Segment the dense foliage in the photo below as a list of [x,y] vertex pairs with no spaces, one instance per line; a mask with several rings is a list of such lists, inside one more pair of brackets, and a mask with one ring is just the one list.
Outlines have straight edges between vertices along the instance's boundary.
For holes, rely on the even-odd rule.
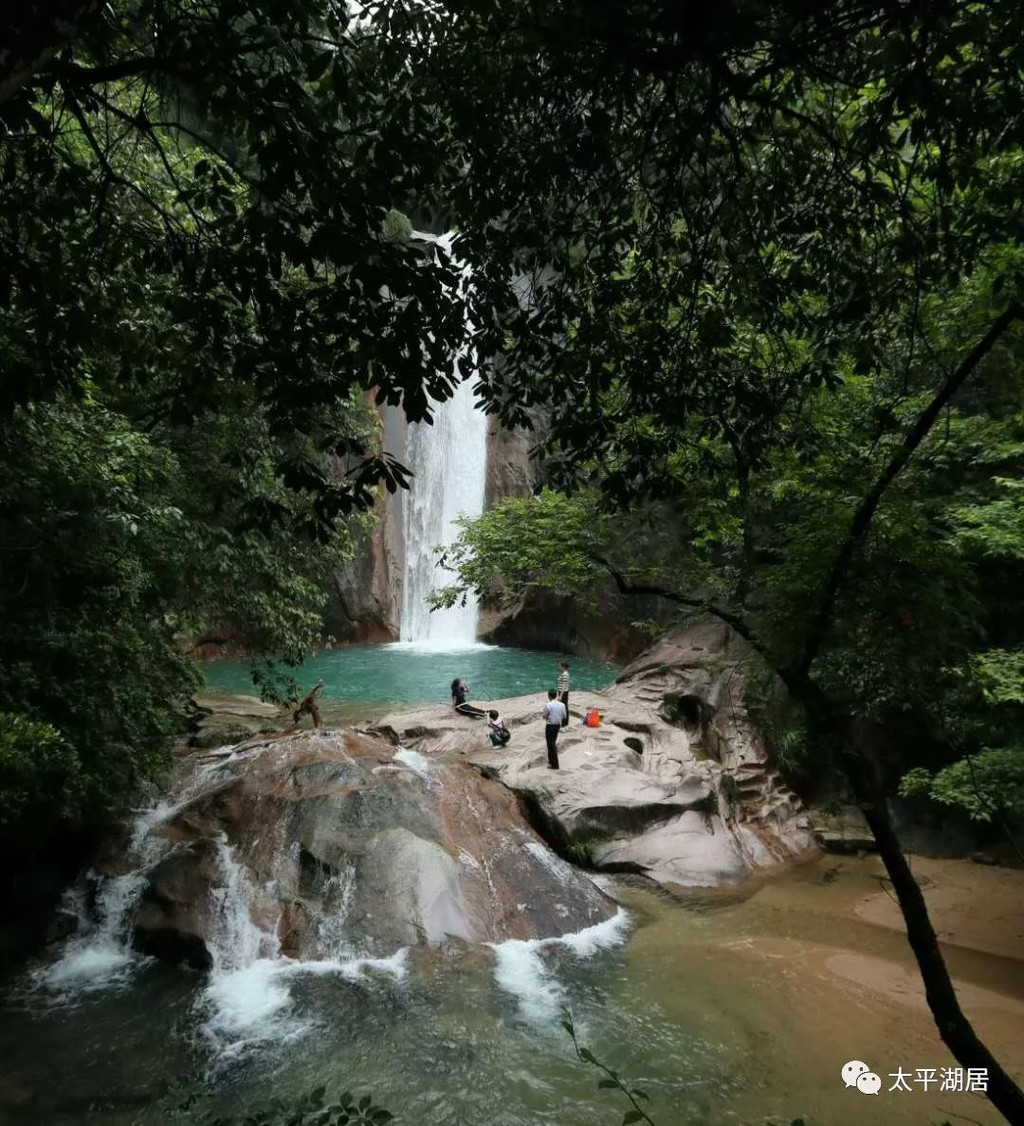
[[[997,749],[1000,764],[1021,746],[1024,718],[1020,705],[987,694],[983,675],[1021,685],[1021,467],[1024,454],[1021,215],[1012,186],[1024,164],[1020,42],[1008,4],[834,5],[820,25],[806,7],[784,4],[748,5],[726,23],[711,15],[671,40],[688,16],[630,5],[629,13],[582,8],[571,33],[551,9],[503,29],[485,4],[453,29],[434,28],[447,50],[482,49],[484,78],[506,94],[483,136],[468,105],[449,99],[488,181],[469,185],[475,216],[515,181],[532,201],[485,226],[469,218],[466,239],[478,256],[511,255],[533,282],[531,301],[510,318],[503,362],[491,371],[486,391],[507,415],[539,398],[550,404],[551,420],[539,452],[550,491],[532,502],[510,501],[468,529],[446,559],[459,573],[449,601],[467,587],[514,602],[533,585],[592,599],[602,587],[640,593],[659,589],[687,612],[717,612],[752,636],[761,659],[790,682],[811,680],[835,714],[882,726],[880,766],[891,784],[914,762],[940,769],[967,752]],[[541,63],[525,84],[500,54],[526,36]],[[926,792],[918,774],[907,791]]]
[[[256,650],[297,656],[316,633],[318,584],[347,544],[344,521],[405,474],[376,450],[360,394],[370,388],[417,420],[450,391],[468,312],[482,404],[508,425],[546,416],[538,452],[550,493],[490,513],[452,554],[462,584],[512,597],[534,583],[585,592],[602,574],[622,593],[644,591],[732,623],[805,712],[809,751],[836,755],[880,843],[943,1036],[962,1063],[990,1068],[990,1097],[1012,1121],[1024,1118],[1024,1097],[966,1023],[884,804],[912,740],[935,756],[906,786],[968,808],[1013,815],[1021,730],[1022,407],[1024,42],[1011,0],[760,0],[735,6],[542,0],[371,0],[354,16],[341,0],[61,1],[16,12],[0,75],[0,410],[0,595],[8,627],[0,647],[0,699],[8,825],[25,810],[35,741],[48,816],[64,816],[80,793],[99,806],[160,757],[174,704],[194,682],[173,638],[201,621],[231,624]],[[472,287],[444,257],[427,271],[410,230],[426,218],[459,228],[455,254],[472,264]],[[896,739],[858,740],[870,724]]]
[[[33,848],[70,820],[103,816],[134,784],[163,765],[182,703],[199,682],[181,642],[214,627],[253,653],[296,661],[320,638],[325,584],[351,551],[354,515],[370,507],[378,481],[393,489],[404,480],[401,468],[379,454],[376,421],[364,397],[370,383],[420,417],[429,413],[424,386],[446,395],[458,314],[436,317],[429,342],[420,329],[427,312],[458,305],[442,288],[453,276],[443,261],[430,271],[408,239],[387,235],[381,202],[421,175],[411,158],[400,173],[385,138],[380,153],[359,122],[364,113],[378,124],[389,109],[372,67],[360,78],[361,37],[319,3],[236,7],[138,3],[80,8],[81,24],[58,19],[60,38],[47,46],[46,4],[6,17],[12,49],[27,44],[28,65],[5,72],[0,117],[0,600],[6,625],[0,643],[0,837],[5,848]],[[424,381],[424,348],[431,360],[431,379]]]

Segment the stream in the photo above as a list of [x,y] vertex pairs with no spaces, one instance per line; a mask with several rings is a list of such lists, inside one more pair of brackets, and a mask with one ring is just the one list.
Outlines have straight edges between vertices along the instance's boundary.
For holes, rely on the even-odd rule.
[[[561,1005],[570,1005],[583,1044],[651,1094],[651,1115],[660,1126],[760,1125],[768,1115],[805,1115],[809,1124],[941,1122],[950,1113],[985,1124],[1000,1121],[978,1094],[927,1092],[867,1097],[843,1088],[838,1069],[850,1058],[866,1059],[881,1072],[903,1066],[940,1068],[951,1063],[926,1013],[908,994],[870,982],[872,967],[910,967],[902,935],[848,916],[849,907],[878,886],[874,860],[822,858],[746,889],[704,894],[687,902],[601,877],[627,913],[559,942],[508,942],[454,956],[420,948],[371,962],[339,958],[305,966],[261,955],[246,919],[236,922],[234,958],[203,975],[126,953],[101,926],[54,963],[39,966],[6,998],[0,1042],[4,1068],[2,1121],[59,1125],[150,1126],[169,1121],[165,1094],[169,1080],[202,1081],[220,1110],[238,1112],[327,1083],[329,1092],[369,1092],[402,1123],[447,1126],[617,1123],[622,1118],[613,1092],[596,1090],[596,1074],[576,1060],[560,1024]],[[1024,962],[953,948],[950,965],[961,980],[975,982],[972,1013],[980,1029],[1013,1066],[1024,1064]],[[132,889],[109,886],[111,912]],[[845,956],[866,973],[829,967]]]
[[[630,877],[592,874],[592,883],[534,840],[521,846],[555,882],[571,880],[615,899],[603,921],[546,940],[358,945],[345,919],[360,899],[351,874],[342,868],[319,889],[323,906],[299,954],[285,952],[267,898],[226,838],[211,841],[214,925],[208,972],[173,967],[130,949],[125,931],[151,871],[185,846],[172,825],[198,798],[218,793],[245,751],[187,757],[169,794],[135,812],[118,861],[68,893],[66,906],[82,918],[78,934],[9,984],[0,1021],[0,1123],[54,1126],[161,1126],[173,1122],[171,1084],[199,1084],[218,1111],[235,1114],[327,1084],[328,1094],[367,1093],[407,1126],[612,1126],[622,1121],[621,1095],[596,1087],[600,1075],[577,1059],[560,1022],[563,1005],[572,1011],[581,1043],[650,1095],[649,1113],[658,1126],[760,1126],[804,1116],[809,1126],[887,1126],[966,1121],[989,1126],[1000,1121],[980,1094],[963,1092],[888,1093],[890,1071],[952,1065],[926,1009],[904,937],[894,929],[877,859],[824,856],[735,887],[670,895]],[[975,1026],[1011,1069],[1024,1070],[1024,874],[948,860],[924,871],[951,889],[953,928],[971,932],[970,944],[947,946],[947,957]],[[550,678],[552,656],[478,648],[455,655],[352,649],[322,654],[311,671],[365,702],[381,659],[403,662],[407,696],[433,699],[434,685],[461,673],[494,693]],[[436,764],[418,752],[399,748],[385,765],[360,767],[385,796],[406,793],[413,804],[478,802],[482,781],[470,770]],[[886,1081],[874,1098],[842,1085],[840,1069],[850,1059],[866,1060]],[[486,864],[499,845],[481,809],[483,830],[460,840]],[[220,689],[242,689],[244,664],[211,665],[209,680]],[[613,669],[573,661],[581,682],[603,683]],[[459,848],[458,864],[479,868],[480,859]],[[272,829],[255,820],[253,848]],[[239,768],[255,776],[261,766],[246,759]]]

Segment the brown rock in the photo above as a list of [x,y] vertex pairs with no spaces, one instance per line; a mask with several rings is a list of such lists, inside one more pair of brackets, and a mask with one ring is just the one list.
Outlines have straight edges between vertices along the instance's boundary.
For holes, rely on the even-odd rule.
[[435,762],[396,753],[388,742],[354,733],[316,731],[243,745],[235,756],[198,766],[193,756],[180,760],[178,784],[195,792],[156,831],[171,847],[147,871],[147,882],[129,923],[135,947],[158,957],[202,969],[237,960],[243,947],[249,958],[283,954],[300,959],[392,954],[397,947],[419,944],[442,946],[560,935],[603,921],[615,914],[615,904],[586,877],[553,855],[528,824],[513,794],[462,762]]

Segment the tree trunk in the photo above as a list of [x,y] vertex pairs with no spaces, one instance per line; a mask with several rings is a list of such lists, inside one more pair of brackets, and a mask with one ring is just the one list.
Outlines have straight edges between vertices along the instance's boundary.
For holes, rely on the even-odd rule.
[[859,754],[853,752],[843,760],[843,768],[875,839],[879,853],[890,877],[905,922],[909,943],[914,953],[925,988],[928,1004],[943,1041],[962,1067],[986,1069],[988,1077],[988,1098],[1012,1126],[1024,1126],[1024,1091],[1002,1067],[976,1033],[961,1008],[930,919],[922,892],[911,871],[890,819],[884,797],[873,775],[873,768]]

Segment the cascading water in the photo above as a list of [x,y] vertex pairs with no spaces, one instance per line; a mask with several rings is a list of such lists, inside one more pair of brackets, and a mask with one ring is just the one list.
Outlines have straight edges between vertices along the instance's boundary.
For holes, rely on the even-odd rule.
[[[290,1093],[345,1073],[424,1123],[452,1122],[451,1104],[504,1081],[511,1037],[518,1071],[535,1074],[537,1036],[552,1036],[562,1002],[578,1006],[580,1027],[587,1028],[588,981],[601,963],[582,963],[623,944],[629,926],[604,893],[536,840],[501,788],[451,760],[352,733],[310,732],[181,756],[169,781],[169,797],[132,818],[123,860],[104,852],[103,873],[92,874],[81,890],[81,930],[26,983],[25,1025],[34,1037],[53,1036],[77,1090],[53,1094],[62,1114],[43,1112],[36,1120],[78,1126],[74,1101],[90,1106],[116,1095],[134,1108],[140,1089],[162,1091],[167,1076],[200,1070],[215,1096],[239,1111],[276,1093],[280,1080]],[[199,941],[203,973],[170,972],[132,946],[161,954],[195,953]],[[162,1105],[155,1099],[130,1120],[142,1126],[163,1126]],[[36,1065],[10,1038],[0,1049],[18,1054],[15,1071]],[[100,1075],[96,1056],[131,1062]],[[467,1104],[458,1120],[495,1121]],[[485,942],[494,961],[463,955]],[[96,1126],[116,1126],[128,1117],[95,1117]],[[526,1110],[508,1125],[521,1126],[538,1119]],[[75,1031],[63,1040],[65,1019]]]
[[[474,518],[483,512],[487,449],[487,419],[477,408],[471,380],[466,372],[457,372],[463,379],[452,398],[435,407],[433,424],[417,423],[408,425],[405,441],[405,461],[414,474],[408,493],[403,497],[403,525],[405,553],[400,641],[441,648],[458,648],[475,644],[478,612],[475,599],[468,595],[465,604],[431,612],[427,597],[451,579],[439,566],[435,548],[453,541],[459,533],[455,521],[459,516]],[[444,253],[451,255],[451,235],[438,237],[416,233],[416,237],[432,242]],[[468,269],[463,272],[464,285],[468,283]],[[467,320],[467,340],[473,328]]]
[[[300,976],[334,974],[348,981],[368,984],[380,977],[398,982],[405,978],[406,948],[387,958],[368,957],[352,947],[344,929],[354,873],[348,870],[336,879],[333,913],[320,920],[317,959],[301,960],[282,956],[275,920],[262,927],[253,918],[261,897],[249,870],[241,861],[223,833],[213,842],[219,878],[210,888],[210,923],[206,943],[212,964],[195,1006],[202,1035],[217,1060],[233,1061],[254,1047],[291,1040],[307,1031],[310,1023],[295,1013],[288,982]],[[249,758],[249,752],[214,751],[205,762],[187,763],[174,798],[139,812],[132,823],[125,859],[131,870],[118,875],[89,877],[94,889],[91,896],[84,887],[71,888],[65,897],[66,907],[79,915],[79,931],[58,959],[39,968],[32,976],[33,984],[60,1001],[126,986],[149,960],[132,949],[132,920],[154,867],[182,846],[164,833],[165,827],[194,801],[221,788],[232,765]],[[409,768],[415,770],[420,756],[407,752],[414,759]]]
[[[106,877],[93,876],[94,890],[91,896],[80,886],[70,888],[64,897],[66,908],[78,916],[79,924],[77,934],[60,959],[39,969],[34,976],[37,983],[59,997],[95,991],[126,983],[140,958],[131,948],[131,914],[145,889],[148,869],[175,849],[174,842],[155,831],[170,820],[192,800],[208,772],[204,770],[194,775],[174,802],[162,801],[140,812],[133,823],[126,854],[129,871]],[[86,901],[92,899],[91,909],[86,910]]]

